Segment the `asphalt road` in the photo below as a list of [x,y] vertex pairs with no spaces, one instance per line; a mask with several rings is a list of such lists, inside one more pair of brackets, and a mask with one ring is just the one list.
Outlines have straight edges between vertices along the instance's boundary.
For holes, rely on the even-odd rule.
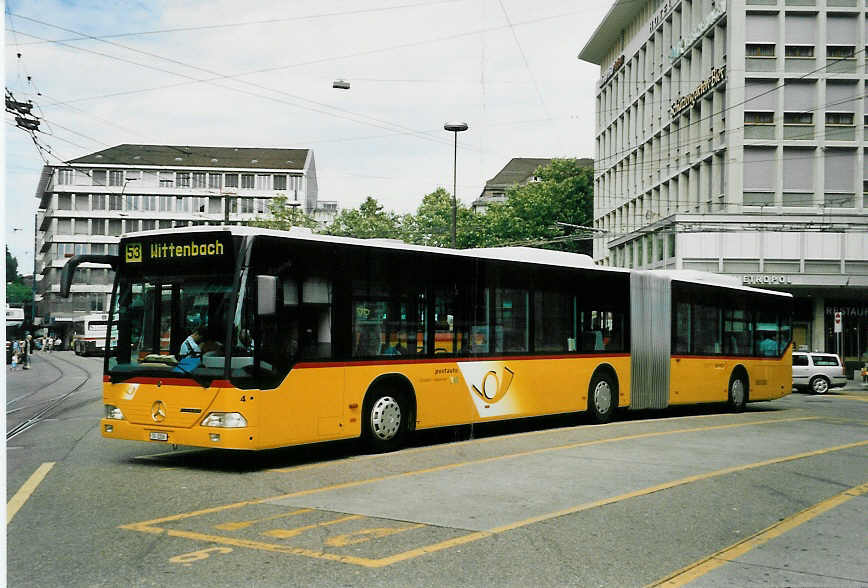
[[718,407],[625,415],[619,422],[594,427],[573,416],[474,427],[420,433],[409,448],[391,454],[367,455],[356,444],[343,442],[250,454],[103,440],[97,424],[102,412],[100,361],[65,353],[49,357],[37,354],[32,371],[7,373],[7,408],[62,397],[92,374],[88,381],[7,443],[7,577],[9,586],[181,585],[188,586],[382,585],[387,586],[642,586],[666,580],[672,585],[868,586],[868,391],[858,386],[821,397],[797,393],[774,402],[751,405],[744,414],[728,414]]

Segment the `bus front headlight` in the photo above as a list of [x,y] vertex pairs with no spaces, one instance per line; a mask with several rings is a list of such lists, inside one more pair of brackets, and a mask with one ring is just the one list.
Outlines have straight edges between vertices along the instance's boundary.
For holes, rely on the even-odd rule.
[[124,416],[121,410],[117,407],[113,405],[107,404],[104,406],[106,419],[123,420]]
[[202,426],[228,428],[239,428],[247,426],[247,422],[241,413],[234,412],[211,412],[202,422]]

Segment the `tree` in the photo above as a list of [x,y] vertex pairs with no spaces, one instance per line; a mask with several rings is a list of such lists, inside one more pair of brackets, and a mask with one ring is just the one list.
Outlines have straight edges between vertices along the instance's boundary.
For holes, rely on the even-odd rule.
[[326,233],[330,235],[360,238],[389,238],[400,239],[404,237],[401,217],[392,211],[385,211],[383,206],[373,196],[368,196],[364,202],[359,205],[358,209],[345,209],[340,212],[330,226],[326,229]]
[[20,277],[18,273],[18,262],[16,258],[12,256],[7,245],[6,248],[6,282],[20,282]]
[[560,222],[578,226],[591,227],[593,219],[593,169],[574,159],[555,159],[549,165],[538,168],[534,174],[541,180],[508,189],[506,202],[490,206],[477,237],[481,246],[543,242],[539,246],[546,248],[590,254],[593,248],[590,239],[571,239],[544,243],[566,237],[575,230],[556,224]]
[[6,303],[10,304],[19,305],[32,302],[33,298],[32,288],[19,280],[14,282],[7,282],[6,287]]
[[318,223],[314,219],[307,215],[302,211],[300,206],[290,206],[286,196],[278,196],[269,201],[269,210],[271,218],[258,219],[250,222],[250,225],[265,228],[281,230],[288,230],[294,226],[315,229],[319,227]]
[[[452,194],[439,186],[435,191],[424,196],[422,202],[418,208],[415,215],[408,215],[404,217],[405,238],[408,242],[421,245],[440,247],[451,247],[451,230]],[[479,216],[459,201],[456,207],[456,240],[458,248],[472,247],[476,245],[476,232],[479,228],[480,220]]]

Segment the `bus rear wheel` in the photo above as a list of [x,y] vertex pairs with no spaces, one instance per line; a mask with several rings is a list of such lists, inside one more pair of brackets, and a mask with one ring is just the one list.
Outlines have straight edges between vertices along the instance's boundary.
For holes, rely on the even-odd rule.
[[733,373],[729,383],[728,400],[727,404],[732,412],[743,412],[745,408],[747,397],[747,387],[745,374],[740,373]]
[[398,448],[403,444],[408,428],[409,411],[404,395],[387,388],[382,388],[369,394],[364,407],[363,437],[370,448],[375,451],[380,452],[392,451]]
[[588,410],[593,421],[600,424],[611,422],[615,411],[617,395],[616,390],[616,386],[610,376],[604,373],[597,373],[592,378],[589,386],[588,405]]

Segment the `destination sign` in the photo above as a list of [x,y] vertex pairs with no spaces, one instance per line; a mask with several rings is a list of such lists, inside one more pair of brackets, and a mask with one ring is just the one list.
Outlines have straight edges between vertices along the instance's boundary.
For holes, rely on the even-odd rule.
[[191,234],[168,234],[126,239],[122,242],[120,254],[123,264],[130,269],[143,266],[158,265],[162,267],[175,266],[196,266],[213,268],[215,262],[221,267],[233,268],[233,264],[223,266],[234,259],[231,235],[224,233],[193,233]]

